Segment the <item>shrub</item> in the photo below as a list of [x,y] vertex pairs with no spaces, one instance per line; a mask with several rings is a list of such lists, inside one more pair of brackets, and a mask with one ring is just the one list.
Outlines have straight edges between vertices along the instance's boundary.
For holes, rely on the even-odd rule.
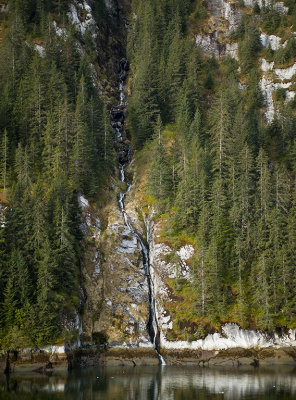
[[108,339],[108,335],[103,331],[98,331],[100,332],[94,332],[92,335],[92,339],[94,343],[98,345],[102,345],[106,343],[107,343]]
[[275,95],[275,100],[278,101],[284,101],[286,97],[286,90],[283,88],[278,88],[277,90],[276,88]]
[[203,6],[203,1],[198,1],[197,5],[196,6],[195,10],[193,14],[194,19],[197,21],[205,19],[208,17],[208,13],[204,5]]

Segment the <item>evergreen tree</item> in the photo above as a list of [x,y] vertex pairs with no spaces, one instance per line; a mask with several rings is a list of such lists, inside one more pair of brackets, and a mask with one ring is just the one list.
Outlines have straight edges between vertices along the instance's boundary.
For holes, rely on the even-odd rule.
[[4,130],[4,132],[0,149],[0,157],[2,165],[1,166],[1,171],[0,178],[1,176],[1,181],[4,191],[4,195],[6,195],[7,182],[8,170],[8,139],[7,130]]
[[157,201],[158,201],[162,204],[169,200],[171,192],[171,187],[172,183],[171,178],[171,173],[164,145],[163,146],[162,129],[162,123],[159,115],[157,121],[155,132],[155,139],[154,160],[151,166],[151,170],[149,176],[149,186],[151,190]]

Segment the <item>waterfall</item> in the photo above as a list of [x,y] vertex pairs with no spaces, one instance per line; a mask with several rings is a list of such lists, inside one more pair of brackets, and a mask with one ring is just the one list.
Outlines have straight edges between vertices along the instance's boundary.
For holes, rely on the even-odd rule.
[[127,187],[127,191],[119,193],[118,201],[119,207],[121,211],[126,225],[140,244],[144,269],[147,278],[149,293],[149,319],[147,325],[148,332],[152,343],[160,361],[161,365],[165,365],[166,363],[159,351],[159,330],[157,324],[155,312],[155,303],[153,286],[150,274],[149,256],[149,252],[148,248],[141,237],[132,224],[130,219],[126,211],[124,202],[126,194],[131,190],[131,184],[127,182],[125,174],[125,168],[130,164],[130,146],[123,138],[126,101],[124,90],[124,84],[127,77],[128,69],[129,69],[127,60],[124,59],[120,61],[119,68],[119,85],[118,89],[119,93],[120,103],[111,109],[111,125],[115,133],[115,148],[116,148],[119,165],[120,180],[126,183]]

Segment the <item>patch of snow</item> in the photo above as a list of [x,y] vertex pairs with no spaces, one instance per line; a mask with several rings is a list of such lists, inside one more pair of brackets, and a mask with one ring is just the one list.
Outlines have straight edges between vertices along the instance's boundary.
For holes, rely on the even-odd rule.
[[263,47],[267,48],[270,45],[273,51],[277,50],[281,47],[280,42],[281,42],[281,38],[277,36],[273,35],[268,35],[264,33],[261,33],[260,38],[261,42]]
[[289,101],[294,100],[295,96],[295,91],[287,91],[286,94],[286,101]]
[[0,203],[0,227],[4,228],[6,226],[5,215],[4,213],[6,209],[6,207]]
[[194,254],[194,247],[191,245],[184,245],[186,246],[182,246],[177,252],[182,261],[185,261],[192,257]]
[[79,204],[83,211],[84,209],[85,211],[85,208],[89,207],[89,203],[87,199],[80,193],[78,196],[78,200]]
[[98,257],[99,253],[100,252],[96,251],[93,258],[92,262],[96,262],[96,261]]
[[66,29],[62,28],[61,28],[57,25],[56,21],[53,21],[53,26],[55,30],[57,36],[60,37],[65,37],[67,36],[67,32]]
[[[262,8],[263,2],[264,1],[265,1],[265,5],[267,6],[271,4],[272,0],[244,0],[244,2],[245,6],[254,7],[256,2],[257,2],[260,8]],[[288,14],[288,6],[287,8],[284,4],[284,2],[275,2],[274,5],[274,9],[280,13],[286,15]]]
[[111,307],[112,306],[112,302],[107,298],[105,298],[105,301],[108,307],[109,305]]
[[278,68],[274,70],[275,75],[276,74],[279,79],[284,80],[290,80],[296,72],[296,63],[294,63],[294,65],[285,69],[282,69]]
[[41,58],[42,56],[42,59],[45,55],[45,50],[43,46],[36,44],[34,44],[34,50],[38,52]]
[[41,346],[40,351],[47,353],[54,354],[64,354],[65,352],[65,346],[57,346],[54,345],[50,346],[42,347]]
[[143,341],[144,337],[140,343],[139,341],[138,347],[143,348],[154,348],[152,343],[148,340],[146,338],[145,342],[144,339]]
[[270,123],[273,121],[275,112],[273,98],[272,99],[273,91],[279,88],[282,88],[287,89],[291,86],[292,82],[284,83],[274,83],[264,77],[263,76],[260,82],[260,87],[264,98],[264,102],[267,108],[265,114],[267,122]]
[[296,345],[295,334],[295,330],[291,331],[288,335],[284,335],[280,338],[277,334],[272,335],[268,335],[264,332],[247,330],[241,329],[237,324],[229,323],[222,327],[223,336],[219,333],[210,334],[206,336],[206,338],[191,342],[183,341],[178,341],[172,342],[167,340],[162,332],[160,339],[161,348],[170,349],[190,349],[195,350],[199,349],[212,351],[219,350],[224,350],[232,348],[246,348],[246,349],[259,347],[262,348],[272,347],[276,348],[294,346]]
[[80,19],[79,21],[77,10],[74,4],[71,3],[70,6],[70,10],[67,14],[67,15],[72,23],[75,25],[80,25]]
[[181,275],[186,279],[189,280],[190,276],[190,269],[188,265],[184,262],[191,258],[194,254],[194,247],[191,245],[186,245],[184,246],[183,246],[176,252],[180,258],[182,267],[180,273],[181,271]]
[[266,61],[263,57],[262,59],[261,66],[262,71],[265,72],[273,70],[274,64],[274,62],[270,62]]
[[[95,40],[97,36],[97,26],[92,14],[92,9],[86,1],[81,2],[75,1],[76,7],[72,2],[70,5],[70,10],[67,14],[69,19],[76,28],[76,30],[83,36],[85,35],[87,28],[91,34],[93,39]],[[87,14],[82,16],[81,10]],[[79,13],[77,12],[79,8]]]
[[274,5],[274,9],[280,13],[281,14],[286,15],[288,14],[289,8],[284,5],[284,2],[276,2]]
[[238,26],[240,22],[242,16],[242,12],[239,8],[234,5],[232,5],[228,2],[223,0],[222,3],[222,9],[221,7],[222,13],[222,17],[228,21],[229,25],[228,32],[235,30]]

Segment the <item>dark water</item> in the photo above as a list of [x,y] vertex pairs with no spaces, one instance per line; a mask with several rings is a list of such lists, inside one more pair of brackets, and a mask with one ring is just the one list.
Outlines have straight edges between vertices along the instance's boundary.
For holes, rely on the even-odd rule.
[[296,399],[296,368],[290,367],[262,368],[258,369],[244,368],[221,368],[217,369],[193,367],[137,367],[133,368],[121,367],[108,367],[104,369],[89,369],[72,372],[49,377],[41,375],[14,375],[7,379],[4,375],[0,375],[0,400],[15,400],[55,400],[59,399],[66,400],[177,400],[229,399],[233,400],[246,399],[264,399],[268,400],[279,399],[283,400],[290,399]]

